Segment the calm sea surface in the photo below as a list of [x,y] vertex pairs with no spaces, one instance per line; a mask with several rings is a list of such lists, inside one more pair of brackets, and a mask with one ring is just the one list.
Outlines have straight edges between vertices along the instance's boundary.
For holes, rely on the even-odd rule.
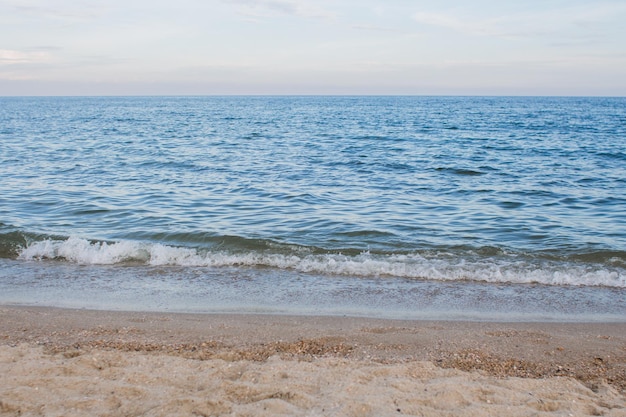
[[372,315],[381,317],[540,320],[626,320],[626,98],[387,97],[170,97],[18,98],[0,97],[0,303],[150,310]]

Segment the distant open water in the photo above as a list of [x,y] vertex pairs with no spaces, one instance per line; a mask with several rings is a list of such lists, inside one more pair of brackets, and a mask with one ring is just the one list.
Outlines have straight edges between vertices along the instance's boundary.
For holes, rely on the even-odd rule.
[[626,320],[626,98],[392,97],[179,97],[5,98],[0,99],[0,303],[34,304],[100,308],[212,311],[284,312],[442,318],[587,319]]

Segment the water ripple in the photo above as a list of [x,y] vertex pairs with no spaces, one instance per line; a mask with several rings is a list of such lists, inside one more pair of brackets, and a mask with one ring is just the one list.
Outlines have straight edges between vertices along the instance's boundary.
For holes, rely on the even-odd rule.
[[152,98],[0,98],[0,138],[4,147],[0,160],[0,212],[3,224],[28,233],[103,241],[141,241],[195,247],[208,238],[228,236],[328,250],[373,251],[407,254],[435,248],[494,247],[518,253],[622,253],[626,247],[626,168],[623,141],[626,99],[585,98],[331,97],[158,97]]

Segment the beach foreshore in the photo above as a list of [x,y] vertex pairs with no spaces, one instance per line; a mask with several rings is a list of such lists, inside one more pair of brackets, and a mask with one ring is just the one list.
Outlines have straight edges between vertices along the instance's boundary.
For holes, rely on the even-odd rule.
[[384,320],[367,318],[261,315],[155,313],[82,310],[2,305],[0,309],[0,416],[62,415],[66,416],[269,415],[388,416],[595,415],[626,416],[626,323],[528,323]]

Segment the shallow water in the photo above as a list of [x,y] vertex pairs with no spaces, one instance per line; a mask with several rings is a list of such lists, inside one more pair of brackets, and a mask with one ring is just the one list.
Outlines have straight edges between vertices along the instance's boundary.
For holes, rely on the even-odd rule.
[[0,297],[5,304],[31,305],[131,311],[156,311],[210,313],[248,313],[304,315],[338,315],[400,319],[434,320],[599,322],[623,322],[626,318],[625,292],[622,288],[571,286],[551,286],[536,284],[496,284],[468,281],[447,282],[396,278],[370,278],[323,275],[276,269],[243,268],[237,267],[215,268],[120,266],[91,265],[79,267],[61,262],[46,263],[36,262],[25,263],[0,259],[4,277],[0,282]]

